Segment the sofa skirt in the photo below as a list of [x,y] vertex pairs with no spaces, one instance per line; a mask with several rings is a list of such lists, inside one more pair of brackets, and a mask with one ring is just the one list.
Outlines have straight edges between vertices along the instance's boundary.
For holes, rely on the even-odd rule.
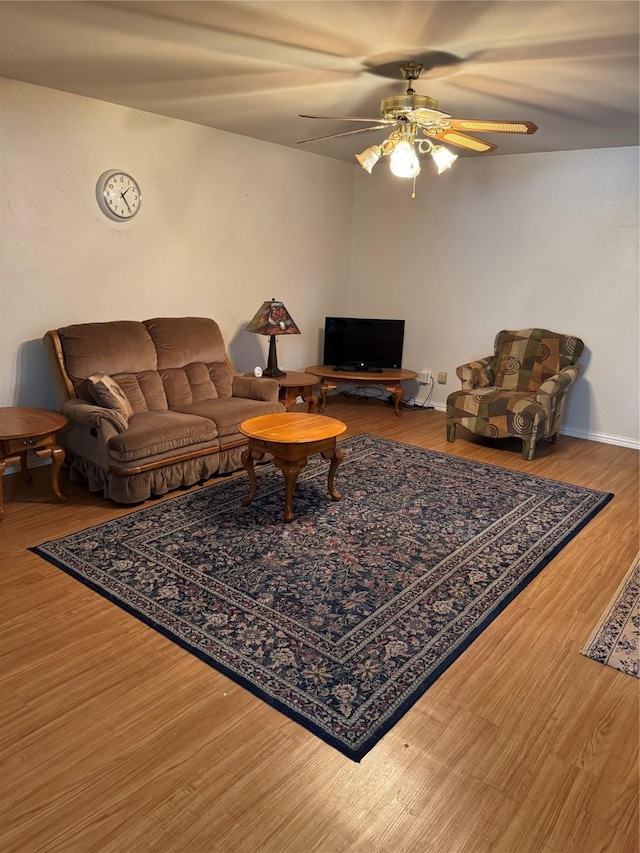
[[68,454],[67,458],[70,479],[75,482],[87,483],[90,492],[102,492],[104,497],[123,504],[135,504],[156,496],[161,496],[175,489],[190,487],[215,475],[223,475],[231,473],[242,468],[241,454],[246,447],[240,446],[195,458],[190,460],[167,464],[157,469],[129,475],[120,475],[107,471],[88,460]]

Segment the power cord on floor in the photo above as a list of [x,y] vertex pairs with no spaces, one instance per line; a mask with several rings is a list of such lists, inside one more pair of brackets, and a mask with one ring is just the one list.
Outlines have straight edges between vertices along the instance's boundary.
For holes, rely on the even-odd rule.
[[[389,393],[386,389],[376,386],[349,385],[345,384],[338,387],[336,392],[347,399],[356,399],[366,401],[374,399],[377,400],[386,400],[389,404],[394,405],[395,401],[393,395]],[[401,400],[399,405],[405,410],[426,409],[434,409],[430,402],[434,387],[433,379],[431,379],[427,396],[423,401],[419,402],[415,396],[408,397]]]

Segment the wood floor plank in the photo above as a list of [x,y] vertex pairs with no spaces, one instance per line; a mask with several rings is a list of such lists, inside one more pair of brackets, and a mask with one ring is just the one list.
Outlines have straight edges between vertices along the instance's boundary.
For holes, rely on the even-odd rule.
[[557,446],[543,442],[534,461],[522,460],[517,442],[446,441],[443,412],[407,409],[400,419],[384,401],[331,398],[325,411],[348,424],[347,436],[366,432],[488,464],[616,493],[610,504],[568,544],[358,765],[207,665],[27,549],[42,542],[136,511],[107,501],[74,483],[63,484],[71,499],[65,505],[51,500],[48,468],[36,468],[30,487],[17,474],[5,477],[5,516],[0,527],[0,747],[0,850],[7,853],[366,853],[638,853],[638,681],[583,657],[579,652],[638,550],[638,451],[562,436]]

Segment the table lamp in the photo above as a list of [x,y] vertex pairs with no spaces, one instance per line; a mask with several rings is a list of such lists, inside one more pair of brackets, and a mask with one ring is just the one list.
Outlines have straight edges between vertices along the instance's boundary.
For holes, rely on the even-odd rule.
[[277,363],[276,343],[275,339],[276,335],[291,334],[300,334],[300,331],[293,320],[282,302],[274,299],[264,302],[245,330],[257,334],[268,335],[270,339],[269,343],[268,364],[262,375],[266,377],[277,377],[286,375],[286,372],[279,369]]

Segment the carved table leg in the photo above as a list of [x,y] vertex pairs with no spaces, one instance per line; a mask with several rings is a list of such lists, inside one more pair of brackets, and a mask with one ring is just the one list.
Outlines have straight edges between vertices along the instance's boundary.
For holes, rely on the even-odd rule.
[[249,475],[250,491],[249,495],[241,499],[242,503],[246,506],[252,502],[257,492],[257,483],[254,465],[254,459],[260,459],[264,454],[246,447],[241,456],[241,460]]
[[285,482],[285,508],[283,517],[285,522],[289,522],[294,519],[293,504],[293,498],[295,483],[302,468],[306,466],[308,460],[294,461],[286,461],[274,457],[274,465],[281,469]]
[[22,476],[25,483],[29,484],[32,482],[32,478],[28,470],[27,461],[27,455],[28,451],[23,451],[25,452],[20,453],[20,463]]
[[308,413],[314,413],[316,410],[318,402],[318,397],[312,394],[303,397],[303,399],[308,405]]
[[402,413],[399,408],[402,398],[403,394],[403,390],[400,384],[398,383],[387,390],[390,390],[393,396],[394,400],[395,412],[398,417],[402,417]]
[[3,485],[4,473],[7,466],[5,459],[0,459],[0,522],[4,515],[4,508]]
[[323,412],[326,406],[327,398],[327,393],[329,386],[323,378],[320,383],[320,394],[321,398],[320,403],[318,410],[319,413]]
[[66,456],[64,449],[58,446],[53,446],[51,449],[52,467],[51,475],[52,481],[52,486],[55,494],[60,501],[65,502],[69,500],[69,496],[62,493],[59,484],[59,478],[60,470]]
[[328,476],[328,491],[331,497],[335,501],[339,501],[342,497],[340,493],[334,489],[334,477],[338,466],[344,457],[343,451],[336,447],[332,449],[322,452],[323,458],[330,460],[330,464]]
[[51,458],[52,463],[51,470],[51,479],[53,490],[56,496],[60,501],[65,502],[70,498],[62,492],[59,485],[59,473],[66,454],[63,448],[54,445],[50,447],[34,450],[35,454],[40,458]]

